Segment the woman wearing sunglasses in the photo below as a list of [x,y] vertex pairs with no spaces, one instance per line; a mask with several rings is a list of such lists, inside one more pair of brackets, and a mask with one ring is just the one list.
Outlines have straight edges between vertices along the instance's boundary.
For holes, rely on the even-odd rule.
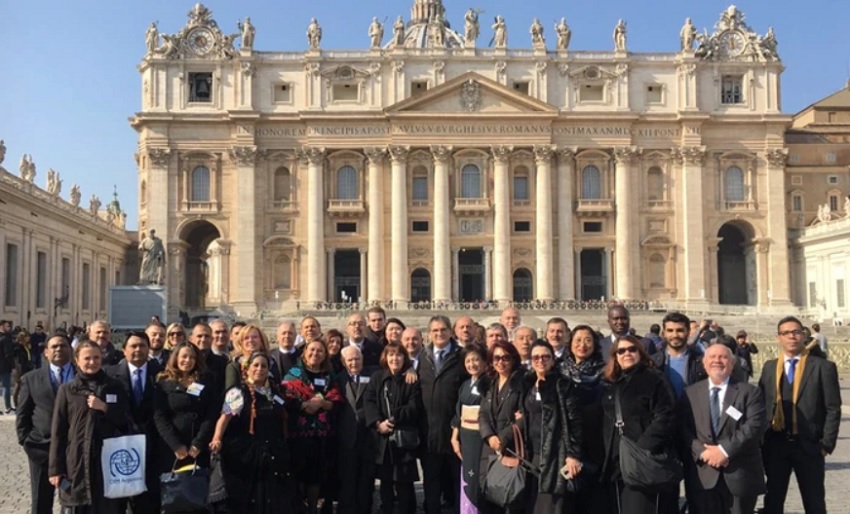
[[[619,337],[611,348],[611,358],[605,367],[604,378],[606,389],[602,397],[603,417],[603,435],[605,443],[605,460],[602,473],[603,480],[610,487],[611,513],[636,514],[664,514],[676,512],[676,502],[669,501],[678,494],[678,483],[666,487],[651,489],[636,488],[623,483],[619,462],[620,437],[628,438],[644,449],[657,453],[672,449],[677,428],[672,389],[662,374],[654,369],[654,364],[639,340],[633,336],[625,335]],[[621,407],[623,427],[618,428],[616,410],[617,398]]]
[[166,338],[165,349],[170,351],[180,343],[186,342],[187,338],[185,329],[181,323],[175,322],[169,324],[166,330]]

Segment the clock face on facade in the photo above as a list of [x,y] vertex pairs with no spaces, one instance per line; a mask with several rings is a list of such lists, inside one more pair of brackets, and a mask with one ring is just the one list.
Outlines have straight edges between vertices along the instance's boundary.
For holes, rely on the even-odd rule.
[[213,35],[209,30],[201,28],[191,30],[187,36],[187,42],[192,51],[199,55],[205,55],[212,50],[214,43],[214,39]]
[[726,54],[733,57],[740,55],[743,51],[746,44],[745,39],[741,33],[736,31],[728,31],[721,36],[720,39],[721,46]]

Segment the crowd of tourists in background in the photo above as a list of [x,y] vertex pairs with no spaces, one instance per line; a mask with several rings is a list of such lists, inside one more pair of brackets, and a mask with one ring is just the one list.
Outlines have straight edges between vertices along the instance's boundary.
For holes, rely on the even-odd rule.
[[[381,513],[541,514],[566,513],[672,514],[684,509],[696,514],[753,513],[762,494],[765,514],[783,513],[791,473],[795,472],[806,513],[825,513],[825,459],[835,448],[842,413],[836,365],[828,360],[827,341],[815,323],[810,329],[792,315],[776,323],[779,358],[765,361],[757,385],[750,384],[757,347],[742,329],[733,335],[711,320],[693,321],[681,313],[669,312],[643,336],[636,334],[626,305],[614,304],[607,309],[608,332],[552,317],[540,331],[523,324],[517,308],[504,308],[499,321],[483,327],[466,314],[452,321],[438,314],[421,331],[377,307],[351,315],[343,327],[322,327],[315,317],[282,322],[271,339],[256,325],[218,320],[189,327],[152,320],[146,328],[129,332],[121,348],[114,346],[108,323],[94,320],[84,331],[46,333],[40,324],[32,334],[0,321],[0,377],[7,414],[16,414],[17,437],[29,460],[33,514],[52,513],[55,495],[67,512],[77,514],[151,514],[186,511],[171,493],[176,469],[203,470],[202,499],[189,508],[209,513],[372,513],[377,478]],[[144,492],[125,498],[108,498],[103,491],[114,481],[100,464],[104,442],[131,434],[144,436]],[[417,503],[414,484],[422,480],[424,505]]]

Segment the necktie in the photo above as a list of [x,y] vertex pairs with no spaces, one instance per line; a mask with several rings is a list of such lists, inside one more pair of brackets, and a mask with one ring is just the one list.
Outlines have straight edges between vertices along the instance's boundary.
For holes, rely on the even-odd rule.
[[439,372],[443,363],[443,350],[441,350],[436,353],[435,358],[435,367],[437,371],[438,372]]
[[787,376],[787,380],[789,384],[793,385],[795,377],[795,371],[797,362],[796,358],[789,360],[789,366]]
[[134,371],[133,384],[132,383],[134,399],[137,405],[141,404],[142,399],[143,395],[143,387],[141,375],[142,371],[139,367]]
[[53,374],[53,378],[54,384],[53,383],[54,392],[56,392],[60,386],[64,383],[63,380],[63,375],[64,371],[61,367]]
[[712,433],[715,439],[717,438],[719,429],[720,417],[720,408],[719,397],[720,387],[711,387],[710,406],[710,413],[712,429]]

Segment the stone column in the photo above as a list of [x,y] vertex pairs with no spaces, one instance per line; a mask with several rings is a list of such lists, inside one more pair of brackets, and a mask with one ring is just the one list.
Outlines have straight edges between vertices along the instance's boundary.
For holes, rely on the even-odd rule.
[[[148,233],[151,228],[156,230],[158,235],[164,242],[173,239],[169,231],[168,216],[171,211],[169,207],[174,199],[177,190],[176,183],[171,188],[168,170],[172,155],[171,150],[160,148],[147,149],[149,166],[146,184],[148,198],[146,209]],[[184,183],[183,190],[185,195],[188,188]],[[188,177],[188,169],[184,176]]]
[[558,151],[557,203],[558,249],[557,272],[559,279],[559,291],[558,298],[563,301],[578,298],[575,285],[580,279],[580,275],[574,276],[572,271],[578,264],[578,259],[573,260],[573,185],[575,149],[563,148]]
[[327,248],[326,250],[327,258],[326,256],[327,276],[327,301],[332,302],[336,302],[335,287],[335,256],[336,248]]
[[451,297],[450,235],[449,216],[449,168],[448,164],[452,150],[452,146],[435,146],[431,145],[431,152],[434,159],[434,206],[433,229],[434,240],[433,255],[434,260],[433,281],[434,286],[432,299],[436,302],[448,302]]
[[460,248],[455,246],[451,247],[452,271],[452,301],[456,302],[460,301],[459,282],[459,254]]
[[640,283],[635,264],[639,259],[638,234],[633,231],[632,219],[638,215],[634,205],[634,201],[636,197],[631,181],[632,169],[631,163],[638,152],[635,147],[618,147],[614,149],[615,163],[615,181],[616,213],[615,232],[616,243],[615,268],[616,284],[615,295],[621,300],[634,299],[637,295],[636,284]]
[[513,146],[491,146],[494,162],[494,221],[493,284],[494,300],[501,303],[510,301],[512,297],[511,290],[511,252],[510,229],[510,207],[509,158],[513,150]]
[[309,303],[314,302],[321,302],[326,300],[326,292],[324,230],[324,214],[325,208],[323,180],[323,167],[325,155],[325,148],[307,147],[303,151],[308,163],[307,192],[307,277],[306,296],[305,300]]
[[604,276],[605,280],[606,300],[609,300],[614,297],[613,290],[613,281],[612,277],[615,271],[612,267],[613,262],[612,257],[612,248],[607,247],[604,248],[603,265]]
[[770,305],[790,307],[791,303],[789,286],[790,280],[787,235],[787,229],[784,202],[785,188],[784,184],[787,149],[774,149],[768,151],[766,155],[768,164],[767,173],[767,187],[765,191],[768,223],[766,224],[768,231],[767,236],[772,242],[767,258],[769,266]]
[[483,246],[485,261],[485,277],[484,281],[485,295],[485,300],[489,301],[492,297],[492,260],[493,246]]
[[536,221],[535,225],[536,241],[536,254],[535,293],[534,298],[543,301],[551,301],[555,300],[554,290],[555,277],[553,273],[552,226],[552,196],[551,159],[555,149],[550,145],[540,145],[533,148],[536,167]]
[[370,147],[365,149],[365,153],[369,161],[368,168],[368,206],[369,210],[368,231],[368,292],[363,288],[363,296],[368,302],[386,300],[386,293],[383,285],[386,279],[385,273],[384,250],[384,194],[382,174],[386,155],[386,149],[379,147]]
[[363,248],[359,248],[360,260],[360,288],[358,298],[354,299],[356,302],[361,303],[368,297],[369,281],[367,278],[367,250]]
[[[262,274],[258,272],[257,262],[261,262],[261,245],[257,235],[258,219],[256,208],[256,170],[257,148],[253,146],[235,146],[229,152],[230,161],[235,165],[235,203],[235,227],[233,241],[237,250],[236,259],[241,278],[234,284],[233,297],[234,308],[243,316],[258,312],[258,292],[263,290],[257,287],[257,282]],[[216,198],[210,198],[214,203]]]
[[681,163],[681,187],[682,197],[681,210],[683,214],[683,238],[681,246],[684,251],[684,274],[682,284],[684,290],[682,295],[689,307],[703,307],[707,305],[705,294],[707,289],[706,278],[706,246],[704,228],[703,196],[704,192],[703,170],[702,166],[705,154],[705,146],[681,146],[676,153],[677,160]]
[[169,317],[178,313],[180,306],[185,305],[185,275],[187,251],[189,246],[186,242],[179,241],[173,241],[168,244],[168,259],[165,264],[169,269],[169,277],[166,283],[168,285],[167,292],[169,299]]
[[407,176],[407,159],[410,148],[406,146],[391,146],[389,151],[392,162],[391,188],[392,192],[391,207],[392,212],[391,227],[392,244],[391,249],[391,276],[392,280],[391,299],[395,302],[405,303],[409,301],[408,247]]

